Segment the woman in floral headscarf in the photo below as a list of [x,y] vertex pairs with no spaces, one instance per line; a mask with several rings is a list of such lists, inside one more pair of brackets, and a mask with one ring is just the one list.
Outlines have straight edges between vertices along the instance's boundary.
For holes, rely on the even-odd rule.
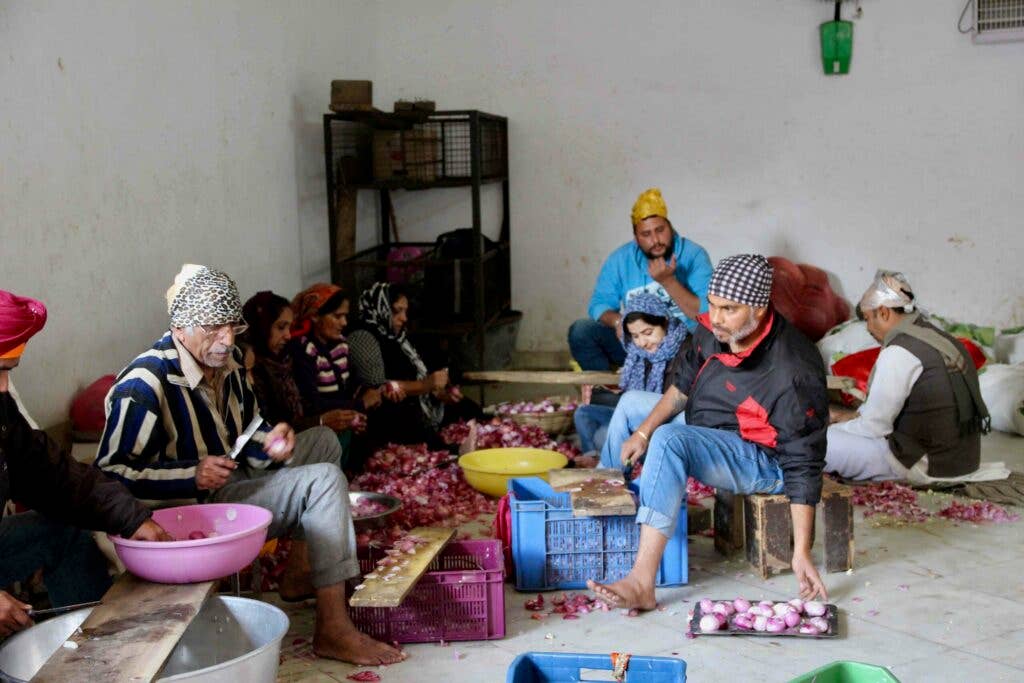
[[418,443],[423,441],[433,448],[444,448],[436,432],[443,423],[461,416],[478,416],[478,407],[463,398],[457,387],[451,385],[447,368],[430,371],[406,334],[409,300],[404,290],[395,285],[378,282],[363,292],[359,299],[359,322],[348,338],[352,373],[356,383],[367,390],[380,389],[384,400],[371,425],[369,434],[372,442]]

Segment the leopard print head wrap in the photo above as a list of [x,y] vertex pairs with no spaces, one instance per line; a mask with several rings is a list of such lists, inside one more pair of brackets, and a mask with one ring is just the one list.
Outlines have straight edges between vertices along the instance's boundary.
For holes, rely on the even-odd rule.
[[171,327],[188,327],[198,325],[215,325],[239,323],[243,321],[242,304],[236,284],[227,274],[201,265],[185,264],[166,293]]

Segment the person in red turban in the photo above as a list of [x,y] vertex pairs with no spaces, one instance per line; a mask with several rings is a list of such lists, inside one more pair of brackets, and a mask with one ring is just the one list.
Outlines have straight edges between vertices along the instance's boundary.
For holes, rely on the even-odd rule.
[[[135,540],[174,540],[152,519],[150,510],[135,498],[124,487],[95,468],[74,460],[42,431],[31,429],[10,392],[10,372],[18,366],[28,341],[45,326],[47,311],[41,302],[0,290],[0,511],[11,498],[30,510],[0,518],[0,587],[25,579],[41,568],[51,604],[56,607],[100,599],[111,584],[106,561],[85,529],[102,530]],[[0,638],[32,625],[28,611],[33,607],[0,590]]]

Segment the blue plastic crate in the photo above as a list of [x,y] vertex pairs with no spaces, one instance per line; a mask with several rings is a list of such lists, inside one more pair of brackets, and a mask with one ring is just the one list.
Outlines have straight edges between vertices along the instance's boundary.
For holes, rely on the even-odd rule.
[[[605,681],[607,677],[597,679],[583,678],[582,669],[612,671],[611,657],[606,654],[547,653],[530,652],[518,656],[510,665],[505,683],[570,683],[594,680]],[[633,656],[629,661],[625,683],[681,683],[686,681],[686,662],[677,658]]]
[[[515,568],[517,590],[525,591],[584,588],[587,579],[603,582],[615,581],[627,575],[634,563],[639,543],[639,528],[633,516],[573,517],[569,494],[554,491],[547,482],[539,478],[513,478],[509,483],[512,524],[512,551]],[[685,504],[681,510],[674,537],[668,541],[657,575],[657,586],[684,585],[688,579],[687,536],[687,512]]]

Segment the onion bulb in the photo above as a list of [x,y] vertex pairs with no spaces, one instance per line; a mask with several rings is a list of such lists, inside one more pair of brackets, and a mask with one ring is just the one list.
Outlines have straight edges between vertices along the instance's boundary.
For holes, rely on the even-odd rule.
[[699,626],[702,632],[709,632],[720,630],[721,624],[714,614],[706,614],[700,619]]
[[826,611],[826,608],[824,604],[818,601],[809,601],[804,604],[804,612],[807,616],[814,617],[819,617],[824,615]]

